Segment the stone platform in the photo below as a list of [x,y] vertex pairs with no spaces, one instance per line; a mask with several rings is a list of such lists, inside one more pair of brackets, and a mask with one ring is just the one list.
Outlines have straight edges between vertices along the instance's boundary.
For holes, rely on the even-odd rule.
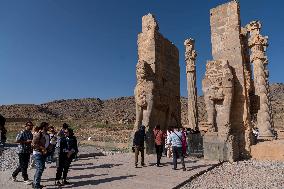
[[255,145],[251,146],[251,155],[253,159],[260,160],[271,160],[284,161],[284,140],[272,140],[274,141],[269,141],[261,142]]

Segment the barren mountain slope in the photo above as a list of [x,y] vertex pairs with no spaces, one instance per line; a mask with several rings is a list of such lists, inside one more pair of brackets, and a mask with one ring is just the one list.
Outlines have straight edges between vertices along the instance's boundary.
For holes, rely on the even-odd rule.
[[[133,124],[135,120],[135,103],[133,95],[132,97],[124,97],[105,100],[101,100],[98,98],[74,99],[66,100],[58,100],[39,105],[28,104],[6,105],[0,106],[0,113],[7,118],[42,120],[85,120],[92,121],[96,123],[122,123]],[[283,124],[284,118],[284,84],[277,83],[270,86],[271,93],[275,127],[278,128],[284,128]],[[203,96],[198,97],[198,113],[200,122],[206,122],[206,114]],[[187,119],[187,99],[183,97],[181,98],[182,116],[182,123],[186,125]]]

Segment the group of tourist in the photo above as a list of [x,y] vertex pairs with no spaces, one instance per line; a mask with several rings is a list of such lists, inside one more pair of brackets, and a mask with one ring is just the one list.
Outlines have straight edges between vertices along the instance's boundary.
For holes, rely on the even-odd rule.
[[[183,171],[186,171],[185,165],[184,158],[187,153],[188,143],[187,135],[187,131],[183,128],[184,129],[179,129],[178,127],[174,127],[169,129],[165,132],[161,130],[160,125],[157,125],[153,130],[153,134],[155,145],[156,152],[157,156],[157,164],[156,162],[157,167],[161,167],[161,158],[164,150],[167,156],[168,157],[172,157],[173,159],[173,169],[176,170],[177,168],[177,159],[180,158],[181,160],[182,167]],[[147,137],[145,130],[145,126],[141,125],[139,129],[135,132],[133,140],[133,152],[135,152],[135,166],[137,169],[138,165],[138,161],[139,151],[141,155],[141,166],[145,166],[144,157],[144,142],[146,141]]]
[[[17,134],[16,141],[18,144],[18,150],[19,164],[12,174],[13,181],[17,181],[17,175],[22,171],[22,176],[25,184],[32,184],[33,188],[39,189],[43,187],[40,184],[42,175],[44,171],[46,161],[49,163],[54,162],[54,155],[57,154],[57,162],[56,160],[57,167],[55,181],[55,185],[61,186],[62,185],[68,185],[67,176],[70,165],[72,161],[75,157],[78,152],[77,140],[72,129],[65,122],[62,126],[61,130],[57,134],[54,127],[49,125],[47,122],[43,122],[38,126],[34,126],[32,122],[28,121],[25,125],[25,128]],[[36,169],[33,181],[30,181],[27,173],[28,169],[29,161],[32,167],[33,163]],[[30,162],[30,156],[33,161]]]

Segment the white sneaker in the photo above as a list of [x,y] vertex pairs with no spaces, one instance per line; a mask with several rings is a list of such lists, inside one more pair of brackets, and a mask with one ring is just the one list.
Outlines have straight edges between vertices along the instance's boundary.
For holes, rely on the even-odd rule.
[[24,184],[28,185],[31,185],[33,182],[29,180],[26,180],[25,179]]

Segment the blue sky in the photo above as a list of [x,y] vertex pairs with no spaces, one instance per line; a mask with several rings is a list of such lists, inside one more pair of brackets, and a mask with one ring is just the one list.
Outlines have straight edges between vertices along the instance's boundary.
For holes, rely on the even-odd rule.
[[[0,104],[31,103],[37,104],[59,99],[98,97],[102,99],[132,95],[136,83],[135,72],[135,66],[137,62],[137,35],[141,30],[141,17],[150,12],[154,14],[158,21],[161,33],[178,47],[180,54],[181,82],[181,96],[187,96],[183,41],[190,37],[196,39],[197,61],[197,81],[199,95],[201,91],[201,81],[204,74],[206,61],[211,59],[210,27],[209,22],[209,9],[226,2],[228,0],[181,0],[177,1],[167,0],[83,0],[0,0],[0,79],[1,83]],[[270,83],[283,82],[284,33],[284,16],[283,11],[284,1],[250,0],[240,0],[242,25],[256,19],[261,20],[263,26],[262,35],[269,35],[269,44],[268,52],[270,75]]]

